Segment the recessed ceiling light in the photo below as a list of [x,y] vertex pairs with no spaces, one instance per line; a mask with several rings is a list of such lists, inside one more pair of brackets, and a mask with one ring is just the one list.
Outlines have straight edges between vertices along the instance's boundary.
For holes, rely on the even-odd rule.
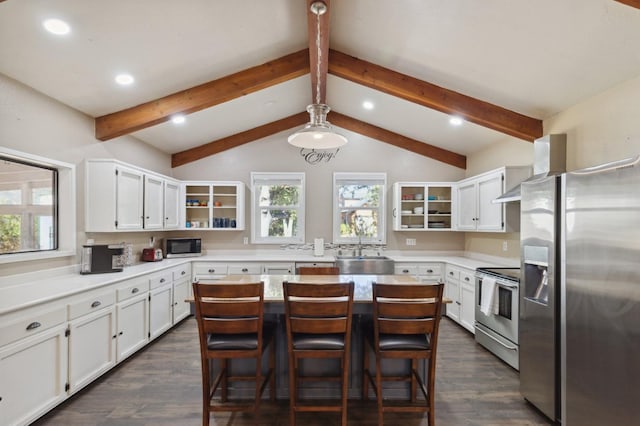
[[118,84],[123,85],[129,85],[133,83],[135,81],[133,76],[132,76],[128,74],[120,74],[115,77],[115,80]]
[[449,120],[450,125],[459,126],[463,123],[463,119],[459,117],[451,117]]
[[59,19],[48,19],[43,21],[43,25],[46,30],[53,34],[58,35],[64,35],[70,33],[70,26],[65,22]]
[[364,101],[362,104],[363,108],[367,110],[371,110],[375,107],[374,106],[373,102],[369,101]]
[[183,115],[176,115],[171,118],[171,119],[174,124],[183,124],[186,120],[185,116]]

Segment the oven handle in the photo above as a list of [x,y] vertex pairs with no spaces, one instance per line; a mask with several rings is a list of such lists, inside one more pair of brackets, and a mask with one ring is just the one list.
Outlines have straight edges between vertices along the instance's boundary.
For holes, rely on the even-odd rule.
[[481,329],[477,327],[476,327],[475,331],[477,332],[479,331],[483,333],[486,336],[498,343],[502,346],[509,350],[516,351],[517,351],[517,347],[510,346],[506,345],[502,342],[484,331]]
[[[496,281],[496,285],[511,289],[518,289],[518,285],[512,285],[505,283],[501,281]],[[483,277],[476,277],[481,281],[482,281]]]

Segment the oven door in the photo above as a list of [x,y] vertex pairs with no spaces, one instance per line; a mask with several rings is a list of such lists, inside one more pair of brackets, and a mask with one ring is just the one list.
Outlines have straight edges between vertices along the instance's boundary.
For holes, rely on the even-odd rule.
[[518,342],[518,309],[519,305],[518,290],[518,283],[500,279],[496,280],[497,287],[498,309],[498,313],[486,315],[481,311],[482,283],[482,276],[476,276],[475,309],[475,317],[476,323],[479,323],[499,334],[509,340],[517,344]]

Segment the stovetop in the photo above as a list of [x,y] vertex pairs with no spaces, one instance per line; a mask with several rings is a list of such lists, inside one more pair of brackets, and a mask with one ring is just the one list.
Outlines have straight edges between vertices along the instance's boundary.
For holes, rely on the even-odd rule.
[[495,267],[497,268],[490,267],[485,268],[477,268],[476,272],[489,275],[496,277],[519,282],[520,280],[520,268],[507,268]]

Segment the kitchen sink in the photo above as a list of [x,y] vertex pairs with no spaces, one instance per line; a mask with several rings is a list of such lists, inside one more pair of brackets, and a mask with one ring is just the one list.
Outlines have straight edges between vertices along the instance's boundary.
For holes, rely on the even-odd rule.
[[394,274],[394,261],[386,256],[337,256],[335,264],[340,270],[340,274],[368,275],[366,274],[377,275],[387,275]]

